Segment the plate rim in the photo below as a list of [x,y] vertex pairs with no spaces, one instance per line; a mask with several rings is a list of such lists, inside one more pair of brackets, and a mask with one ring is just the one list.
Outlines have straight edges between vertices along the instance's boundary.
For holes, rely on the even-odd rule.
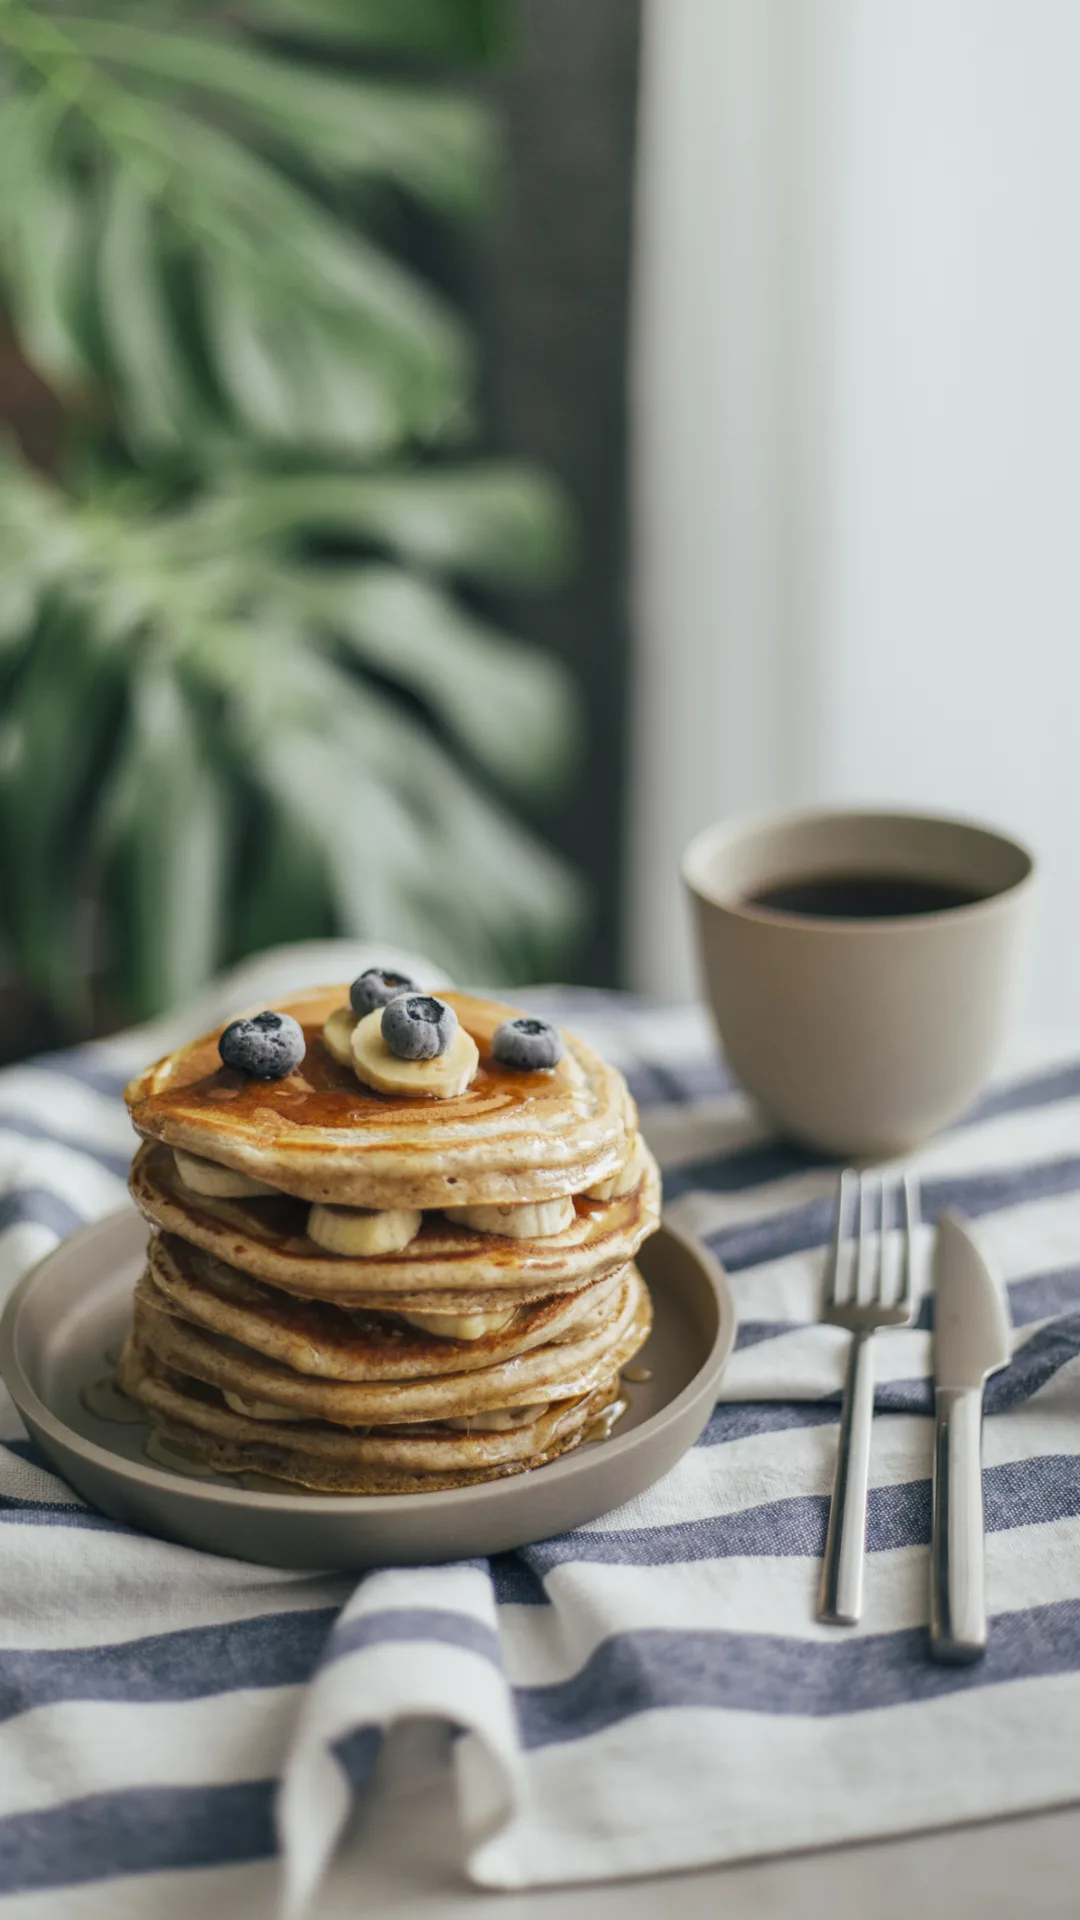
[[[134,1461],[82,1435],[52,1410],[29,1382],[16,1351],[16,1328],[26,1300],[48,1269],[77,1246],[118,1231],[122,1224],[143,1229],[146,1224],[132,1206],[124,1206],[81,1226],[35,1263],[17,1283],[0,1310],[0,1374],[20,1415],[38,1425],[55,1444],[74,1452],[98,1468],[144,1490],[176,1493],[217,1506],[255,1512],[318,1516],[334,1514],[360,1519],[368,1515],[431,1511],[434,1503],[442,1513],[456,1505],[509,1497],[527,1478],[517,1473],[463,1487],[408,1493],[372,1495],[271,1492],[184,1478],[148,1462]],[[717,1385],[735,1345],[737,1314],[726,1270],[708,1247],[664,1216],[656,1233],[664,1233],[690,1253],[706,1277],[718,1305],[717,1332],[702,1363],[678,1394],[634,1429],[604,1442],[604,1464],[613,1463],[679,1420],[689,1402],[701,1392],[703,1375],[714,1374]],[[544,1484],[573,1477],[593,1464],[592,1453],[576,1448],[542,1468]]]

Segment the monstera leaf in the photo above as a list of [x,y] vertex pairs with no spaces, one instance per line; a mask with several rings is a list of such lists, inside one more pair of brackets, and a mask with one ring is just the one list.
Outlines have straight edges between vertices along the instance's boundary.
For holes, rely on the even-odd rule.
[[449,222],[476,217],[490,200],[497,132],[475,97],[434,77],[437,62],[484,59],[500,42],[501,12],[487,0],[244,0],[230,7],[130,0],[0,0],[0,294],[19,360],[58,404],[62,425],[45,472],[34,470],[12,437],[0,463],[0,921],[10,960],[76,1026],[84,1014],[88,970],[104,970],[119,1009],[149,1014],[196,987],[216,965],[268,942],[338,929],[423,947],[460,976],[508,978],[555,963],[580,910],[577,884],[497,795],[532,808],[565,782],[577,741],[577,705],[565,674],[548,656],[507,636],[482,610],[488,591],[543,586],[566,561],[567,515],[550,486],[526,469],[466,460],[473,419],[473,348],[459,317],[388,246],[406,200]]

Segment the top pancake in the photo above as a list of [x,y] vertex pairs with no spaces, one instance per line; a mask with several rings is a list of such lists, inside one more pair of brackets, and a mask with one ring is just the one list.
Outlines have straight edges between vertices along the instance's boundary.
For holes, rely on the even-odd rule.
[[502,1067],[490,1055],[494,1029],[519,1009],[455,993],[441,994],[479,1048],[480,1068],[466,1093],[448,1100],[381,1094],[364,1086],[350,1068],[335,1061],[322,1043],[321,1028],[332,1011],[348,1003],[348,986],[337,986],[274,1002],[274,1010],[292,1015],[304,1029],[307,1054],[300,1068],[276,1083],[251,1080],[222,1066],[218,1052],[220,1028],[166,1057],[132,1081],[124,1093],[138,1133],[238,1170],[283,1191],[313,1201],[379,1209],[499,1204],[542,1200],[579,1192],[614,1172],[625,1160],[637,1115],[622,1076],[573,1036],[564,1033],[567,1052],[555,1070],[529,1073]]

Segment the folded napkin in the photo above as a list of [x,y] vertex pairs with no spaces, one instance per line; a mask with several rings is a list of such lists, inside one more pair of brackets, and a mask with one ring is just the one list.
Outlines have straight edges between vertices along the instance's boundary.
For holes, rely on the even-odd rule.
[[[468,1872],[479,1885],[506,1888],[649,1873],[1062,1803],[1080,1793],[1080,1064],[1060,1051],[1003,1079],[971,1114],[914,1158],[928,1221],[946,1204],[966,1211],[1007,1281],[1017,1339],[1014,1363],[990,1384],[985,1440],[991,1650],[976,1668],[937,1668],[926,1659],[931,1389],[927,1302],[912,1328],[879,1337],[865,1620],[851,1631],[821,1628],[814,1615],[846,1346],[843,1334],[816,1324],[837,1171],[768,1138],[717,1060],[704,1016],[611,995],[548,992],[527,998],[577,1029],[626,1070],[664,1171],[672,1215],[721,1255],[735,1290],[741,1328],[719,1404],[701,1441],[655,1489],[585,1529],[514,1553],[451,1567],[377,1571],[356,1582],[258,1569],[145,1538],[89,1512],[35,1457],[7,1400],[0,1401],[0,1889],[31,1895],[33,1913],[150,1912],[179,1887],[214,1912],[248,1872],[281,1878],[287,1911],[303,1912],[376,1765],[386,1729],[415,1717],[445,1725]],[[0,1076],[0,1279],[4,1287],[75,1225],[121,1204],[129,1135],[118,1093],[125,1073],[199,1023],[190,1017],[122,1041],[36,1061]],[[325,951],[251,969],[200,1005],[201,1020],[302,978],[343,977],[350,965]]]

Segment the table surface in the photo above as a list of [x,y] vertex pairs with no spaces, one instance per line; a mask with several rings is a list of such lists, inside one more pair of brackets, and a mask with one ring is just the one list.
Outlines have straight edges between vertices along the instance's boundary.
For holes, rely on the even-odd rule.
[[[461,1872],[454,1791],[448,1775],[420,1777],[405,1755],[354,1818],[323,1888],[304,1920],[511,1920],[1075,1920],[1080,1911],[1080,1805],[982,1824],[667,1876],[510,1894],[490,1894],[467,1885]],[[278,1911],[280,1888],[277,1864],[263,1860],[225,1872],[199,1870],[129,1878],[76,1890],[62,1910],[36,1894],[4,1900],[4,1920],[41,1920],[45,1910],[80,1920],[265,1920]]]
[[1074,1920],[1080,1909],[1080,1807],[859,1845],[656,1878],[511,1894],[492,1894],[466,1886],[461,1877],[453,1791],[448,1780],[411,1785],[402,1777],[386,1783],[351,1829],[311,1920],[354,1920],[359,1911],[382,1920],[657,1920],[766,1920],[789,1915],[805,1920],[988,1920]]

